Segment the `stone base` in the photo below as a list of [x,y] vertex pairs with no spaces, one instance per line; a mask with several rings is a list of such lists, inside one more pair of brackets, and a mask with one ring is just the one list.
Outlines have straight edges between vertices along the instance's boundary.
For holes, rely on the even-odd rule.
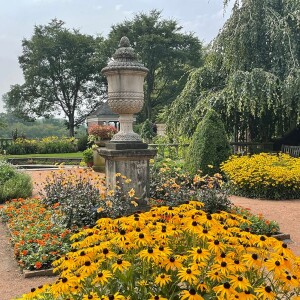
[[[126,193],[132,188],[135,190],[135,196],[141,199],[138,208],[141,209],[146,202],[145,200],[149,197],[149,160],[153,158],[156,154],[157,150],[147,149],[130,149],[116,150],[109,147],[111,143],[107,143],[105,148],[98,149],[98,153],[105,158],[106,180],[106,184],[108,189],[114,190],[118,185],[117,181],[121,178],[114,176],[119,173],[129,179],[131,179],[131,182],[127,184],[121,185],[122,190]],[[125,148],[127,143],[122,143]],[[143,146],[148,144],[140,143],[144,145]],[[112,148],[115,146],[114,144]]]

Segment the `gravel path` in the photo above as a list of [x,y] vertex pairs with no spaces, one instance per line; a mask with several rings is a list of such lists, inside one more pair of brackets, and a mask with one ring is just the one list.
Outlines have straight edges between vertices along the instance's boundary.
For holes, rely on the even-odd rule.
[[[236,205],[242,206],[246,208],[250,208],[253,213],[262,213],[268,220],[275,220],[278,222],[283,233],[289,233],[293,242],[290,244],[290,248],[298,255],[300,256],[300,200],[287,200],[281,201],[257,200],[233,196],[231,198],[232,202]],[[9,300],[21,295],[24,293],[29,292],[32,287],[36,287],[45,283],[53,282],[56,277],[43,277],[27,278],[25,279],[13,256],[13,251],[9,241],[9,236],[5,224],[0,222],[0,300]],[[37,183],[43,182],[50,171],[48,170],[41,171],[27,171],[32,177],[34,182]],[[38,191],[37,185],[35,184],[34,194],[36,195]]]

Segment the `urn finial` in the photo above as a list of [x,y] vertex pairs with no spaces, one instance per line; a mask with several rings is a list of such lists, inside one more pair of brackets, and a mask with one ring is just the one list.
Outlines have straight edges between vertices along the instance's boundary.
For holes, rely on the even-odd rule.
[[125,36],[123,36],[120,41],[119,44],[119,48],[124,47],[131,47],[129,39]]

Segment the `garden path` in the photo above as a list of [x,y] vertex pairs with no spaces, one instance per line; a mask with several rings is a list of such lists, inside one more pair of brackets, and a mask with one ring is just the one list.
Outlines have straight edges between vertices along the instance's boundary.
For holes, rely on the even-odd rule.
[[[290,200],[276,201],[251,199],[240,197],[232,196],[231,199],[234,204],[242,206],[245,208],[250,208],[253,213],[262,213],[266,219],[275,220],[279,223],[282,232],[286,233],[290,233],[292,241],[290,247],[296,254],[300,256],[300,200]],[[4,224],[0,222],[0,300],[9,300],[28,292],[32,287],[36,287],[43,284],[55,281],[55,277],[46,277],[24,278],[13,256],[13,251],[9,243],[9,239],[7,230]],[[37,171],[25,171],[32,176],[34,184],[34,195],[37,195],[38,189],[37,184],[43,182],[50,172],[49,170]]]
[[273,220],[278,222],[282,233],[290,234],[292,242],[288,245],[293,251],[296,255],[300,256],[300,199],[294,200],[262,200],[246,198],[243,197],[231,196],[231,201],[236,205],[241,206],[245,208],[250,208],[251,212],[257,214],[262,214],[265,218],[269,220]]

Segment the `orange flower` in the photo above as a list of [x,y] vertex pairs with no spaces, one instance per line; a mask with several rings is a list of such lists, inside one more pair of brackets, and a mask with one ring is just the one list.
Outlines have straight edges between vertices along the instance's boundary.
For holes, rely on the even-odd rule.
[[38,269],[40,269],[42,267],[42,263],[40,262],[36,262],[35,264],[35,268]]

